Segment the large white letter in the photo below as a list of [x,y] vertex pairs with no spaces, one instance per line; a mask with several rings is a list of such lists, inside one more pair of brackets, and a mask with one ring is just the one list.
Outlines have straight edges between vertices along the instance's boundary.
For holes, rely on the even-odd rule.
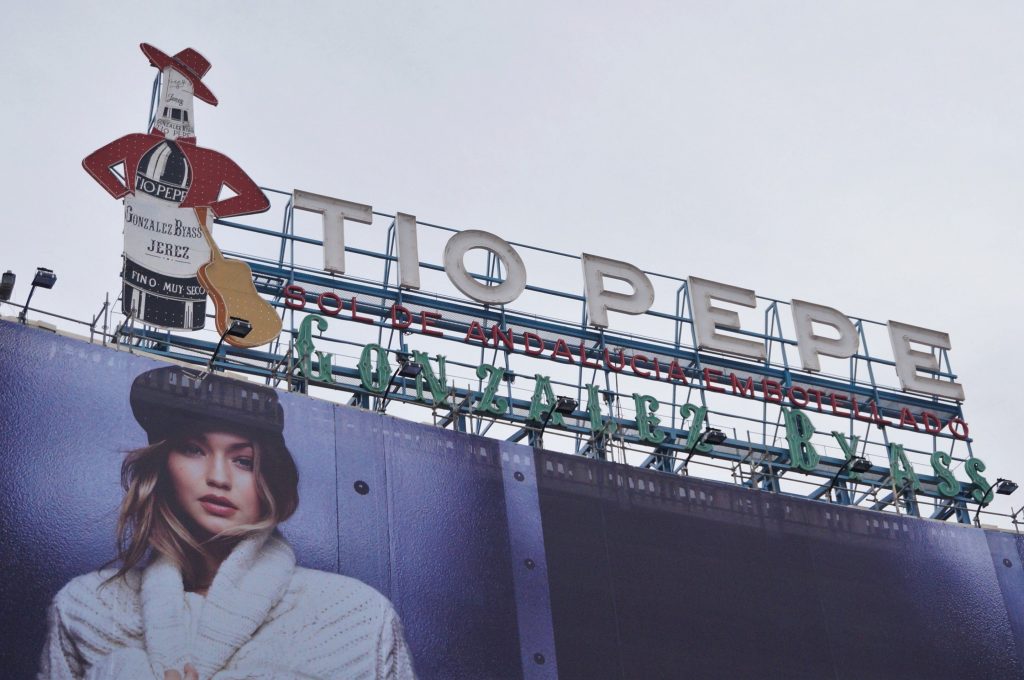
[[345,218],[366,224],[372,224],[372,206],[365,205],[295,189],[293,193],[293,208],[319,213],[323,216],[323,240],[324,270],[340,274],[345,273],[345,259],[344,222]]
[[753,290],[693,277],[688,277],[693,318],[698,340],[698,348],[734,354],[759,360],[764,360],[766,355],[763,343],[720,334],[718,328],[735,331],[740,329],[739,315],[735,311],[713,306],[712,300],[724,301],[752,308],[756,308],[756,296]]
[[[516,299],[524,290],[526,283],[526,269],[520,256],[511,245],[496,235],[480,230],[467,230],[454,234],[446,244],[443,256],[444,269],[452,283],[465,295],[478,302],[486,304],[507,304]],[[505,280],[498,285],[490,286],[480,283],[469,274],[465,266],[464,257],[467,252],[474,249],[484,249],[496,256],[504,266],[506,271]]]
[[420,285],[418,253],[418,239],[416,231],[416,220],[415,216],[398,212],[395,221],[399,276],[399,285],[404,288],[419,289]]
[[[818,355],[822,355],[840,358],[849,358],[857,352],[859,345],[859,339],[854,324],[844,314],[833,308],[793,299],[790,304],[798,342],[798,348],[802,366],[807,371],[821,371]],[[840,337],[832,338],[815,334],[813,326],[814,322],[834,328]]]
[[936,373],[941,370],[939,363],[932,352],[924,352],[910,348],[912,343],[948,350],[951,346],[949,334],[889,320],[888,325],[889,332],[895,359],[896,371],[903,389],[963,401],[965,397],[963,387],[958,383],[919,375],[918,371]]
[[[611,310],[635,315],[645,313],[654,302],[654,288],[648,277],[640,269],[629,263],[583,253],[581,257],[583,269],[586,301],[591,325],[600,328],[609,327],[607,311]],[[616,293],[605,289],[603,280],[607,277],[626,282],[634,291],[630,294]]]

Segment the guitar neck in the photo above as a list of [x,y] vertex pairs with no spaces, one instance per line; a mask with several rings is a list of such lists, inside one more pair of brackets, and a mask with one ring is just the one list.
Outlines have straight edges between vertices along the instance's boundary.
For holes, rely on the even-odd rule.
[[205,239],[211,250],[211,261],[216,260],[223,260],[224,258],[219,248],[214,240],[206,222],[209,211],[207,207],[198,207],[194,209],[198,219],[199,225]]

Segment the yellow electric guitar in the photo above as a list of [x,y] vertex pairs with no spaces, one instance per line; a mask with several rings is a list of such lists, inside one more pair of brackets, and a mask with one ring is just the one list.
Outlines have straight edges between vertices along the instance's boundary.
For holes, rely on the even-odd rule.
[[271,305],[259,295],[253,283],[251,270],[246,263],[225,258],[215,242],[207,224],[209,210],[204,207],[195,210],[203,234],[211,250],[211,260],[199,268],[198,278],[207,291],[214,304],[216,315],[216,329],[224,337],[232,317],[248,321],[252,328],[246,337],[226,336],[225,341],[234,346],[244,348],[256,347],[270,342],[279,336],[282,328],[281,320]]

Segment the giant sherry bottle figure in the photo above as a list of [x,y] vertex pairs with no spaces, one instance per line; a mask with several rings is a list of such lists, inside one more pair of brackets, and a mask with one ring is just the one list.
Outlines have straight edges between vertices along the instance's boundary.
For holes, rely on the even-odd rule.
[[[199,269],[211,260],[210,238],[205,218],[207,211],[219,218],[262,212],[269,208],[269,201],[253,180],[226,155],[196,145],[194,97],[215,106],[218,100],[202,81],[211,64],[191,47],[171,56],[144,42],[140,47],[153,66],[161,70],[162,78],[159,108],[151,132],[128,134],[95,151],[82,162],[86,170],[115,198],[124,198],[124,225],[123,312],[148,324],[171,329],[196,330],[204,327],[207,293],[198,277]],[[256,294],[250,279],[240,284],[251,288],[250,301],[275,318],[272,308]],[[122,164],[125,182],[114,170]],[[255,336],[244,346],[254,346]],[[225,192],[231,196],[218,200]]]

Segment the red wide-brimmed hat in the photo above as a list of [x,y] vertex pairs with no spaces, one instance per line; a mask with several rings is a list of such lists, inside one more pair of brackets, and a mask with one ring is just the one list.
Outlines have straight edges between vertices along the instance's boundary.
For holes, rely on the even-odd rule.
[[212,92],[201,80],[211,66],[210,62],[198,52],[191,48],[186,48],[172,57],[155,47],[147,43],[141,43],[140,48],[148,58],[151,64],[162,71],[168,66],[172,66],[192,82],[194,96],[214,106],[218,105],[218,100]]

